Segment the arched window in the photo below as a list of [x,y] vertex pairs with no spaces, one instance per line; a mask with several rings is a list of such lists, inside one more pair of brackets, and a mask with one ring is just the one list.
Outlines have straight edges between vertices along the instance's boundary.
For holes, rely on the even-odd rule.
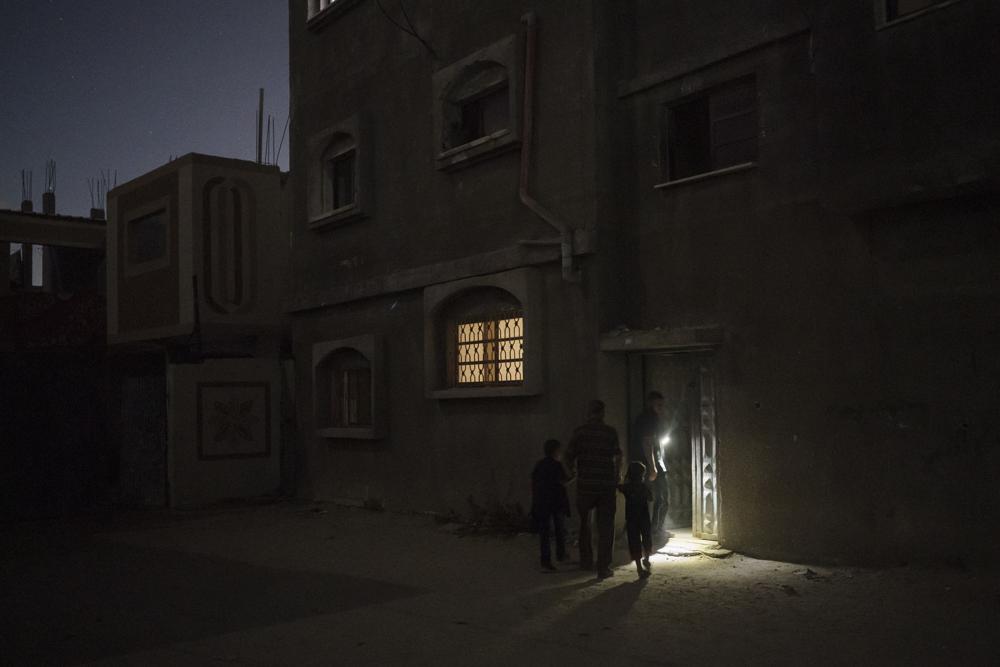
[[454,298],[446,307],[444,314],[447,333],[448,386],[460,387],[516,385],[523,382],[525,375],[524,337],[525,331],[524,315],[519,301],[509,293],[498,288],[485,288],[470,291]]
[[314,415],[317,432],[323,437],[353,439],[373,439],[381,436],[380,415],[384,415],[384,383],[379,381],[381,358],[380,346],[375,336],[368,335],[357,338],[317,343],[313,349]]
[[322,155],[320,170],[322,174],[321,195],[321,205],[323,213],[332,213],[352,206],[356,203],[357,187],[357,152],[354,139],[348,134],[336,134]]
[[437,168],[444,170],[458,169],[517,147],[520,140],[520,97],[522,93],[522,68],[517,36],[512,35],[437,71],[433,77],[435,145]]
[[372,423],[372,372],[370,360],[357,350],[349,348],[342,348],[333,352],[324,359],[317,368],[318,374],[323,381],[323,386],[317,386],[317,398],[326,404],[319,412],[318,416],[325,418],[320,426],[326,428],[341,428],[370,427]]
[[371,213],[372,184],[368,167],[364,124],[360,115],[355,115],[330,126],[319,132],[308,141],[307,198],[310,228],[318,230],[361,218]]

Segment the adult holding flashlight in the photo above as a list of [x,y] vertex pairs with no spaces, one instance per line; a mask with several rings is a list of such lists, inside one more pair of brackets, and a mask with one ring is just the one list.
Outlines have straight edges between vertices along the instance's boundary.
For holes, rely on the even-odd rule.
[[629,456],[631,461],[640,461],[645,464],[648,472],[648,479],[653,497],[652,528],[653,532],[662,532],[668,509],[668,497],[666,467],[664,463],[663,448],[670,441],[662,417],[665,407],[664,395],[657,391],[650,391],[647,395],[643,412],[636,419],[632,428]]

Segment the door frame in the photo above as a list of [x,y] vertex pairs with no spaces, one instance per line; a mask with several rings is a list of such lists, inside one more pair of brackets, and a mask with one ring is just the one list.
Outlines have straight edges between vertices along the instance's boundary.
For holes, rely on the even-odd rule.
[[[723,520],[719,458],[720,442],[718,435],[718,406],[716,369],[718,353],[724,333],[720,327],[695,327],[682,329],[617,332],[603,336],[601,342],[601,351],[624,357],[625,382],[609,389],[615,392],[624,387],[626,411],[628,421],[627,428],[631,428],[633,398],[644,391],[645,357],[665,355],[698,355],[697,376],[699,387],[697,432],[698,446],[694,442],[695,435],[692,431],[692,530],[694,538],[720,540],[723,530]],[[643,359],[637,370],[635,358]],[[635,391],[637,380],[641,390],[637,395]]]

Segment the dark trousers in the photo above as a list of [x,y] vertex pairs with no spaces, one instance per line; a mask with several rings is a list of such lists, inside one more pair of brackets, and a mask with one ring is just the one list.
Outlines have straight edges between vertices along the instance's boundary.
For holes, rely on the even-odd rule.
[[557,559],[561,561],[566,558],[565,531],[565,515],[557,511],[538,517],[538,527],[540,542],[540,560],[543,565],[551,564],[551,545],[553,534],[555,538]]
[[626,514],[626,531],[630,553],[632,560],[638,560],[643,557],[649,557],[653,551],[651,532],[651,522],[648,507],[644,504],[639,507],[628,507]]
[[611,566],[614,541],[614,520],[616,509],[615,489],[606,492],[597,494],[579,494],[577,504],[580,517],[580,530],[579,535],[581,567],[588,568],[594,564],[591,524],[591,514],[596,512],[597,534],[597,558],[596,565],[598,570],[607,569]]
[[668,491],[667,472],[658,472],[657,477],[651,483],[651,489],[653,497],[653,504],[652,527],[658,531],[663,529],[663,525],[667,517],[668,506]]

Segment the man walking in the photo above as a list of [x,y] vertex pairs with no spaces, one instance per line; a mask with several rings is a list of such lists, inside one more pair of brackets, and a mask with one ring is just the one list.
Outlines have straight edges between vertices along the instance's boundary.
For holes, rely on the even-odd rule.
[[652,391],[647,395],[644,411],[637,417],[632,430],[629,451],[630,460],[641,461],[646,466],[654,503],[652,515],[652,528],[654,532],[661,532],[667,515],[668,501],[667,477],[661,441],[666,435],[662,417],[664,410],[664,397],[659,391]]
[[587,422],[575,430],[568,447],[567,461],[571,469],[575,469],[577,481],[577,506],[580,517],[580,560],[582,569],[591,569],[594,565],[591,529],[591,514],[596,513],[598,547],[596,565],[599,578],[607,578],[613,575],[611,568],[614,538],[616,503],[616,489],[621,477],[622,455],[616,430],[604,423],[605,407],[603,401],[595,400],[589,404]]

